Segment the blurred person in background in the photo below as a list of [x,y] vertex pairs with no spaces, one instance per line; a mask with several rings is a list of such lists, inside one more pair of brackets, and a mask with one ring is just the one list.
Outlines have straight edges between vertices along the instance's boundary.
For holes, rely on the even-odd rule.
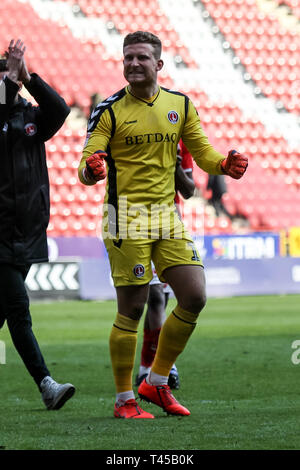
[[[35,73],[29,74],[24,57],[26,47],[20,39],[16,41],[12,39],[5,54],[5,59],[1,62],[0,83],[1,98],[0,111],[0,146],[1,162],[0,185],[0,218],[1,222],[0,239],[0,329],[6,321],[14,345],[40,392],[46,408],[50,410],[59,409],[74,394],[75,388],[71,383],[60,384],[53,380],[46,365],[36,338],[32,329],[32,322],[29,306],[29,299],[25,285],[25,280],[32,263],[48,262],[47,229],[50,211],[49,182],[46,160],[45,142],[53,136],[61,127],[70,111],[64,100],[43,80]],[[23,84],[39,105],[34,106],[19,95]]]
[[214,208],[217,216],[221,216],[223,214],[227,216],[230,220],[234,220],[234,215],[229,212],[224,204],[222,199],[223,195],[227,193],[227,187],[224,175],[209,175],[207,186],[207,190],[211,190],[212,192],[211,196],[208,201]]

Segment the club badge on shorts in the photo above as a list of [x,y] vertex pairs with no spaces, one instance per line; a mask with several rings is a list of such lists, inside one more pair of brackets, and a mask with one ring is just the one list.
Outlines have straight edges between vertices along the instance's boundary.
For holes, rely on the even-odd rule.
[[24,128],[26,135],[31,136],[35,135],[37,131],[37,128],[35,124],[33,123],[30,123],[26,124]]
[[133,271],[134,275],[139,278],[144,276],[145,272],[145,268],[144,265],[140,264],[138,264],[134,266]]
[[179,118],[179,116],[177,112],[173,110],[168,112],[168,118],[169,122],[173,123],[171,124],[176,124],[178,122]]

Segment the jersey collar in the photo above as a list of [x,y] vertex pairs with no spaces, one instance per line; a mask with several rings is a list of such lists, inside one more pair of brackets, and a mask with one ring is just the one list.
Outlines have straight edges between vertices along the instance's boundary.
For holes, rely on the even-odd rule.
[[153,106],[155,101],[158,99],[160,92],[161,88],[159,86],[157,93],[154,95],[149,99],[144,99],[136,96],[129,90],[129,86],[126,87],[128,93],[136,99],[142,102],[143,102],[149,106]]

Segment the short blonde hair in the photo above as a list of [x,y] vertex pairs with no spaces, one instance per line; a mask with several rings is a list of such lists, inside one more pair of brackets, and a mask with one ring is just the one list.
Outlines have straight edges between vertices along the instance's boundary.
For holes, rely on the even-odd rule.
[[157,60],[160,59],[161,55],[162,48],[162,44],[160,40],[157,36],[150,32],[141,31],[137,31],[133,33],[129,33],[124,39],[123,46],[123,50],[128,45],[134,44],[141,43],[151,44],[154,50],[153,53],[154,56]]

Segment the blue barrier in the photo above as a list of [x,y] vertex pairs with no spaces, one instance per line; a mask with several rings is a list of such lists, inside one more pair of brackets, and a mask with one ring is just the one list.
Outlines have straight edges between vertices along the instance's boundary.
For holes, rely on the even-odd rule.
[[[209,235],[202,237],[195,237],[195,242],[204,261],[207,284],[207,292],[209,297],[217,297],[247,295],[278,294],[289,294],[300,293],[300,258],[285,258],[279,256],[280,248],[280,238],[278,233],[258,233],[243,235]],[[106,251],[103,242],[99,239],[90,237],[76,238],[61,238],[49,239],[49,256],[52,261],[65,258],[74,257],[78,258],[79,266],[79,294],[82,299],[115,299],[115,292],[110,273],[110,268]]]
[[[254,233],[245,235],[206,235],[203,237],[194,237],[195,242],[200,253],[203,259],[252,259],[273,258],[279,255],[280,247],[280,238],[278,233]],[[58,237],[58,238],[48,238],[49,254],[50,260],[55,261],[60,257],[102,258],[106,256],[106,250],[103,241],[95,237]]]
[[300,293],[300,258],[286,258],[278,257],[271,259],[245,260],[235,260],[231,261],[227,260],[221,260],[215,261],[206,259],[205,268],[207,283],[207,290],[208,296],[216,297],[225,296],[254,295],[285,294],[293,294]]
[[235,235],[207,235],[203,237],[194,237],[195,242],[203,259],[239,259],[269,259],[280,255],[280,238],[279,234],[273,233],[251,233],[253,234]]
[[[276,257],[272,259],[240,260],[215,260],[207,259],[205,262],[205,271],[207,283],[207,293],[209,297],[220,297],[250,295],[291,294],[300,293],[300,258],[286,258]],[[110,274],[110,268],[107,258],[100,259],[90,259],[82,260],[79,270],[80,292],[81,299],[115,299],[115,292]]]

